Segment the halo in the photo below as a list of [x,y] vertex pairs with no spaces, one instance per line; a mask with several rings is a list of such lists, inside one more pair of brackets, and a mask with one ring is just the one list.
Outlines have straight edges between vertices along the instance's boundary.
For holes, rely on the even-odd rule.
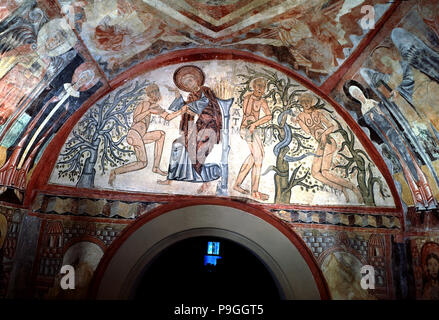
[[202,70],[198,67],[194,65],[188,65],[180,67],[174,72],[173,78],[175,85],[181,90],[186,92],[190,92],[190,91],[186,86],[185,87],[181,81],[184,76],[190,74],[194,76],[197,82],[198,86],[202,86],[203,85],[205,80],[205,76]]
[[421,250],[421,259],[423,268],[424,268],[425,270],[427,261],[426,260],[428,255],[432,253],[436,255],[439,259],[439,244],[432,242],[428,242],[424,244]]
[[[37,43],[38,47],[37,51],[40,56],[45,56],[54,57],[63,54],[71,49],[75,45],[77,41],[77,37],[73,31],[69,26],[65,19],[61,18],[57,18],[59,19],[54,19],[43,25],[38,33]],[[58,32],[65,32],[65,37],[64,42],[59,46],[49,51],[46,50],[45,45],[49,38]]]
[[78,80],[81,73],[87,70],[91,70],[93,73],[93,79],[88,83],[84,85],[79,88],[80,91],[85,91],[93,87],[99,80],[99,76],[98,78],[96,67],[90,62],[85,62],[80,65],[76,68],[72,77],[72,83],[74,83]]

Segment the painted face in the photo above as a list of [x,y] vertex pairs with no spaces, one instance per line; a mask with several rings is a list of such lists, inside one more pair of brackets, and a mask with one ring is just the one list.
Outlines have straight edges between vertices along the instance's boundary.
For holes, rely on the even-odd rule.
[[253,84],[253,94],[258,97],[263,97],[261,96],[265,93],[266,85],[264,81],[255,81]]
[[47,40],[45,44],[45,47],[47,51],[51,51],[63,44],[65,40],[65,38],[61,31],[57,31],[56,33],[50,36]]
[[311,109],[313,105],[313,101],[312,97],[307,95],[308,96],[302,96],[299,101],[302,106],[303,107],[305,111],[307,111]]
[[439,262],[437,258],[433,257],[431,257],[427,262],[427,269],[428,273],[432,278],[436,279],[438,278],[439,266]]
[[146,92],[147,96],[154,102],[157,102],[161,100],[161,96],[160,91],[158,86],[152,85],[154,86],[147,87]]
[[349,90],[352,96],[353,97],[363,103],[367,100],[366,99],[362,91],[357,87],[354,86],[349,89],[351,90]]
[[75,85],[76,88],[80,88],[83,86],[87,85],[93,80],[94,76],[94,72],[91,70],[86,70],[82,72],[81,72]]
[[184,76],[182,80],[183,85],[187,88],[192,92],[197,91],[199,88],[196,78],[193,75],[189,74],[185,76]]

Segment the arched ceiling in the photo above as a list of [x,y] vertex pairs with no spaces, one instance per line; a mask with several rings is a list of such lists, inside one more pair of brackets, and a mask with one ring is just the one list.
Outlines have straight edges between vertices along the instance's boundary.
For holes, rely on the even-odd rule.
[[[137,104],[145,98],[143,89],[153,82],[159,86],[162,98],[160,105],[166,112],[173,98],[173,74],[178,67],[190,64],[201,68],[206,75],[205,84],[219,96],[235,99],[231,108],[230,129],[229,177],[225,195],[285,208],[289,205],[364,208],[386,212],[401,212],[403,206],[413,206],[420,210],[432,209],[437,206],[436,152],[434,148],[436,118],[426,117],[427,107],[415,116],[403,108],[400,118],[367,122],[362,111],[380,103],[392,114],[391,106],[365,75],[364,69],[378,69],[383,64],[394,69],[382,70],[383,74],[402,74],[390,59],[402,54],[393,30],[399,27],[420,38],[426,47],[419,48],[424,56],[434,56],[438,41],[435,16],[421,8],[437,5],[437,1],[389,2],[384,0],[242,1],[163,0],[159,1],[139,0],[61,1],[49,0],[16,2],[12,0],[5,2],[0,11],[1,72],[0,77],[1,120],[0,135],[0,200],[30,206],[39,194],[109,194],[113,197],[129,195],[146,199],[151,194],[158,199],[165,194],[195,194],[191,184],[173,184],[170,188],[146,186],[133,178],[158,180],[159,174],[151,172],[154,148],[147,147],[148,167],[117,177],[115,187],[109,184],[111,170],[126,163],[139,162],[139,157],[127,142]],[[265,78],[264,98],[273,116],[265,127],[272,126],[274,143],[265,142],[262,169],[271,173],[261,176],[260,194],[246,196],[233,187],[250,147],[238,133],[242,121],[245,96],[253,92],[251,80]],[[306,90],[320,103],[320,122],[324,129],[334,125],[334,153],[329,152],[331,142],[323,145],[311,131],[307,132],[296,117],[304,110],[299,98]],[[118,110],[125,106],[120,114],[115,116],[114,123],[126,120],[123,126],[102,127],[121,148],[112,160],[102,160],[111,141],[83,139],[93,134],[90,123],[106,109]],[[162,171],[168,166],[173,140],[178,138],[179,120],[160,121],[156,113],[149,128],[165,132]],[[289,156],[299,160],[279,164],[280,142],[288,140],[282,126],[287,124],[295,137],[300,134],[308,143],[297,149],[292,138],[286,149]],[[77,184],[92,153],[81,148],[97,142],[97,159],[89,170],[98,174],[96,183]],[[362,106],[343,91],[343,85],[349,80],[356,80],[368,99]],[[77,168],[63,168],[62,154],[77,158]],[[434,75],[427,74],[429,93],[436,92]],[[214,185],[201,196],[221,196]],[[415,76],[427,73],[410,61]],[[392,52],[376,54],[375,47],[389,47]],[[399,34],[400,38],[415,41],[413,37]],[[131,154],[125,158],[120,156],[126,150]],[[395,134],[402,144],[393,143]],[[397,79],[390,84],[396,88]],[[414,122],[422,125],[411,127]]]
[[223,48],[243,50],[256,53],[269,59],[291,67],[317,84],[321,84],[337,70],[352,54],[373,29],[364,28],[357,22],[365,16],[364,6],[374,7],[374,18],[376,22],[392,8],[390,2],[383,0],[332,1],[324,0],[304,1],[300,0],[288,1],[283,0],[269,1],[259,0],[249,1],[171,1],[110,0],[81,2],[69,1],[60,1],[61,9],[73,22],[77,32],[86,47],[107,77],[111,79],[132,66],[158,55],[186,48]]

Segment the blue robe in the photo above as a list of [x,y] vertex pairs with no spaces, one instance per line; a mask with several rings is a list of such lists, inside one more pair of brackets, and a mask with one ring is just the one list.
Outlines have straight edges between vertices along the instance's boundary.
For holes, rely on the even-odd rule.
[[[199,116],[198,120],[194,123],[192,117],[187,114],[183,115],[180,128],[184,134],[173,142],[169,166],[167,180],[173,180],[191,182],[209,182],[221,178],[221,168],[218,164],[212,163],[204,163],[204,160],[211,151],[215,143],[219,143],[221,134],[222,124],[221,111],[218,103],[212,91],[206,87],[202,87],[199,93],[191,93],[189,97],[189,101],[185,102],[182,97],[176,98],[168,109],[173,112],[180,110],[186,103],[190,110]],[[198,135],[201,130],[206,130],[213,135],[204,136],[200,138]],[[200,157],[199,153],[202,149],[204,154]]]

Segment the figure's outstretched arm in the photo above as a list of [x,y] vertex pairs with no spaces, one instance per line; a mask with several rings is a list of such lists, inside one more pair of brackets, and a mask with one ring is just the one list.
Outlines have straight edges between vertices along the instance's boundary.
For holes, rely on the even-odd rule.
[[183,113],[183,108],[179,110],[171,113],[169,113],[165,111],[159,115],[167,121],[170,121],[177,117]]

